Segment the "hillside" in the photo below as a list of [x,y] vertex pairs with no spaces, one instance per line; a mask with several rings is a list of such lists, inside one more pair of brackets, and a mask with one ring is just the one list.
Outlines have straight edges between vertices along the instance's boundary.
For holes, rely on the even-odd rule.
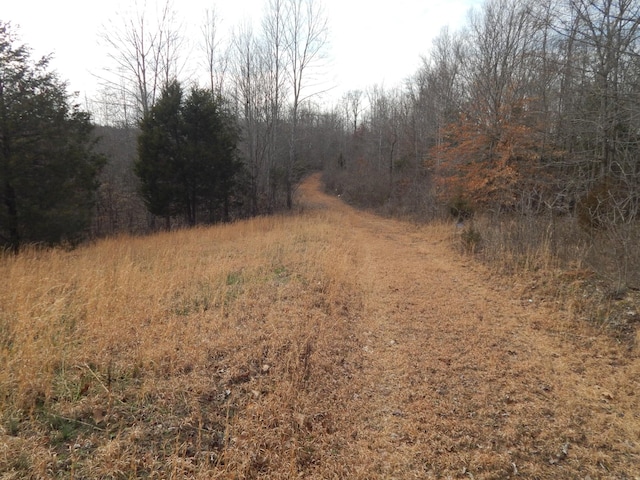
[[110,239],[73,251],[30,251],[0,260],[0,275],[6,283],[0,291],[0,402],[0,478],[404,478],[566,478],[640,478],[640,362],[636,351],[587,325],[573,322],[562,303],[529,301],[514,282],[492,278],[485,269],[450,249],[454,227],[447,225],[417,226],[357,211],[320,192],[319,176],[312,176],[300,187],[298,215],[260,218],[231,225],[159,234],[151,237]]

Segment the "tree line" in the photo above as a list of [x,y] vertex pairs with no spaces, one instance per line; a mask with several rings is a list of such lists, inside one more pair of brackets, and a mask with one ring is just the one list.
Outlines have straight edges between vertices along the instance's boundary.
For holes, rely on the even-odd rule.
[[[272,0],[267,5],[260,35],[247,28],[235,32],[224,53],[219,51],[217,18],[214,11],[207,11],[202,29],[202,46],[209,81],[199,82],[182,71],[187,48],[174,3],[168,0],[150,7],[136,4],[136,12],[111,20],[102,34],[102,41],[109,47],[111,64],[101,76],[102,92],[88,105],[99,125],[95,129],[88,113],[82,111],[57,75],[48,71],[49,59],[31,61],[28,47],[20,44],[9,23],[2,23],[2,55],[0,92],[4,154],[2,167],[3,195],[0,240],[16,252],[22,243],[74,243],[90,235],[210,223],[292,207],[295,184],[308,166],[301,157],[310,151],[301,134],[308,112],[304,102],[314,94],[306,91],[312,71],[321,58],[327,34],[326,21],[319,3],[312,0]],[[30,139],[24,152],[17,149],[18,139],[32,137],[35,126],[48,150],[39,157],[47,167],[42,169],[26,157],[37,150]],[[24,123],[22,113],[36,104],[49,109],[47,118],[38,117],[39,124]],[[43,90],[52,90],[58,96],[48,105]],[[9,102],[8,92],[15,93],[25,105]],[[25,75],[33,76],[25,91]],[[54,147],[65,151],[54,157]],[[75,148],[76,158],[68,153]],[[19,73],[12,72],[14,62]]]
[[[420,69],[402,86],[386,90],[378,87],[346,94],[341,107],[342,126],[349,134],[344,142],[346,155],[334,160],[328,178],[336,188],[347,189],[352,197],[373,203],[437,201],[458,211],[476,209],[495,212],[546,213],[576,213],[583,224],[590,227],[635,221],[640,209],[640,43],[639,39],[640,3],[636,0],[557,0],[551,1],[489,0],[478,10],[472,12],[466,25],[456,33],[446,29],[436,38]],[[352,182],[355,173],[370,187],[364,190]]]
[[[171,0],[166,0],[156,11],[140,10],[132,16],[114,19],[101,37],[110,50],[111,65],[104,73],[101,93],[90,106],[103,139],[96,150],[110,156],[99,177],[93,177],[104,162],[104,156],[91,157],[87,198],[95,200],[93,233],[102,234],[179,223],[190,225],[264,213],[292,207],[296,182],[310,169],[324,169],[327,188],[356,203],[420,215],[434,215],[446,208],[460,217],[480,210],[498,214],[575,215],[586,229],[636,222],[640,205],[640,86],[640,45],[638,38],[640,3],[636,0],[487,0],[458,31],[443,30],[423,58],[422,66],[401,85],[390,88],[374,85],[364,90],[350,91],[334,106],[321,103],[316,81],[322,72],[328,29],[321,2],[310,0],[268,0],[260,22],[239,27],[225,39],[214,11],[206,12],[201,30],[200,55],[205,81],[196,82],[184,64],[186,41]],[[3,238],[11,238],[9,197],[4,186]],[[76,106],[68,111],[68,118],[82,118],[88,130],[88,119]],[[74,137],[86,147],[94,140]]]
[[[29,49],[20,42],[9,23],[0,23],[0,232],[0,243],[14,253],[25,243],[55,244],[64,243],[72,245],[86,238],[95,211],[96,195],[109,182],[101,182],[101,171],[109,159],[99,151],[100,138],[95,136],[90,116],[73,103],[65,84],[49,68],[49,57],[32,61]],[[238,130],[235,120],[222,101],[211,92],[194,86],[186,96],[178,80],[172,80],[161,89],[159,98],[137,122],[137,156],[131,167],[137,178],[135,185],[138,196],[144,203],[153,223],[156,217],[165,218],[168,229],[173,216],[183,217],[187,225],[194,226],[201,215],[211,222],[229,220],[231,204],[241,181],[242,165],[237,154]]]
[[[196,85],[201,92],[212,96],[236,130],[238,166],[228,168],[236,172],[233,196],[228,194],[223,218],[262,214],[292,207],[296,183],[307,170],[319,167],[319,161],[310,158],[309,117],[320,114],[311,105],[318,92],[312,85],[323,62],[328,31],[321,2],[313,0],[266,0],[260,22],[242,24],[225,36],[221,30],[215,9],[204,12],[198,45],[190,45],[172,0],[166,0],[152,9],[141,7],[133,15],[113,19],[101,36],[110,53],[111,65],[103,72],[101,94],[92,102],[92,109],[113,134],[127,135],[126,130],[139,127],[139,119],[147,118],[152,112],[165,86],[176,80],[183,85]],[[119,228],[113,222],[135,211],[140,218],[140,205],[129,195],[114,195],[112,187],[99,196],[98,210],[103,213],[100,228],[107,231]],[[176,220],[171,208],[153,209],[154,215]],[[192,225],[194,216],[189,214],[181,220]],[[125,184],[127,174],[114,183]],[[206,213],[201,219],[217,217]],[[190,67],[197,64],[196,73]],[[112,179],[118,173],[111,171]]]
[[636,0],[489,0],[469,15],[466,25],[456,31],[442,30],[414,75],[395,88],[373,87],[348,93],[333,111],[343,130],[340,153],[324,166],[327,188],[356,203],[391,213],[429,218],[451,214],[459,220],[471,219],[461,231],[461,241],[493,261],[543,250],[565,265],[585,265],[606,278],[615,291],[640,287],[640,217],[640,2]]

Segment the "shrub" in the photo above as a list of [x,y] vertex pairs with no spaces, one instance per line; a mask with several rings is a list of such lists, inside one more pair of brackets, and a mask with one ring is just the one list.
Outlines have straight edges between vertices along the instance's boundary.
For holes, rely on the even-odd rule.
[[588,231],[607,229],[623,223],[628,223],[634,219],[636,213],[634,208],[635,204],[633,200],[634,197],[627,185],[617,183],[612,180],[607,178],[594,185],[584,198],[579,201],[577,205],[577,215],[580,226]]

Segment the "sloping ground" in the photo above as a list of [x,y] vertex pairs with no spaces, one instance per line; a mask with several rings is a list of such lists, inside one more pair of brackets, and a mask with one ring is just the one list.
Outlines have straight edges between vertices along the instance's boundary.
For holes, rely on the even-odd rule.
[[636,478],[640,477],[640,365],[637,354],[584,326],[563,319],[562,311],[546,311],[518,298],[512,290],[501,287],[476,266],[451,253],[446,237],[431,237],[409,225],[351,211],[335,200],[319,195],[315,177],[304,186],[302,194],[308,202],[344,212],[348,219],[343,226],[358,235],[359,255],[355,269],[364,293],[363,310],[357,330],[358,369],[348,386],[354,393],[343,407],[345,425],[349,425],[351,440],[342,453],[344,465],[356,465],[349,475],[358,478],[418,478],[467,476],[477,478],[506,478],[518,475],[527,478]]
[[353,479],[465,478],[640,479],[640,363],[637,352],[588,326],[567,319],[561,304],[542,306],[519,297],[517,290],[451,250],[453,227],[445,225],[420,227],[359,212],[320,192],[319,176],[312,176],[300,187],[300,215],[258,219],[229,226],[159,235],[151,238],[110,240],[77,252],[28,252],[20,257],[2,259],[0,275],[9,282],[0,295],[0,397],[3,416],[0,434],[0,478],[344,478]]

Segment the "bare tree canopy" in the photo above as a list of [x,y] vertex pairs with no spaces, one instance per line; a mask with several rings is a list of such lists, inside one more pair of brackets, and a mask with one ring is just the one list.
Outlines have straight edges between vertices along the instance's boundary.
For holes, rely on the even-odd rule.
[[100,77],[105,91],[110,93],[111,100],[123,109],[125,122],[133,122],[147,115],[154,104],[161,88],[173,80],[177,79],[186,61],[184,47],[185,42],[172,0],[165,0],[164,4],[158,4],[155,11],[149,8],[146,3],[134,2],[132,13],[122,15],[110,20],[104,27],[100,37],[109,50],[108,55],[113,64],[105,68],[105,74]]

